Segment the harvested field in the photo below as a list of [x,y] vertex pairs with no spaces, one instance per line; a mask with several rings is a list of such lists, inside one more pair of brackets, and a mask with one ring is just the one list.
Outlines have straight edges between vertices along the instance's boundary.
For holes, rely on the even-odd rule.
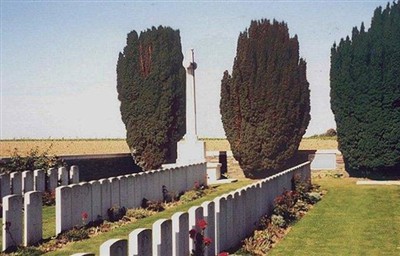
[[[97,154],[129,153],[129,149],[124,139],[65,139],[55,140],[48,139],[50,140],[4,140],[0,141],[0,157],[6,157],[12,155],[12,154],[16,148],[20,155],[24,155],[32,149],[38,148],[39,152],[43,152],[47,150],[50,154],[61,155],[74,155]],[[307,138],[302,140],[299,149],[302,150],[330,149],[337,149],[337,141],[332,139],[325,139]],[[229,151],[230,147],[229,142],[225,139],[203,139],[206,143],[206,151]]]

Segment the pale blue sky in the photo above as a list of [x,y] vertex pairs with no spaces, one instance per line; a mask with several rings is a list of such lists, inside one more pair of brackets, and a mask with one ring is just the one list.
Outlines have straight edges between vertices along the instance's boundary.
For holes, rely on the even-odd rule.
[[125,128],[120,117],[116,88],[116,65],[118,54],[126,44],[126,34],[132,30],[142,31],[153,26],[169,26],[180,31],[184,55],[194,47],[198,66],[196,76],[198,120],[198,132],[200,137],[224,137],[219,111],[220,83],[224,70],[231,70],[236,52],[236,44],[239,33],[249,26],[251,20],[264,18],[287,22],[291,36],[298,35],[300,46],[300,55],[307,60],[307,75],[311,91],[311,120],[306,135],[322,133],[335,125],[329,102],[329,83],[330,49],[334,42],[351,34],[352,27],[360,25],[363,20],[368,29],[374,9],[379,6],[386,6],[386,1],[194,1],[7,1],[1,0],[1,139],[18,138],[86,138],[125,137]]

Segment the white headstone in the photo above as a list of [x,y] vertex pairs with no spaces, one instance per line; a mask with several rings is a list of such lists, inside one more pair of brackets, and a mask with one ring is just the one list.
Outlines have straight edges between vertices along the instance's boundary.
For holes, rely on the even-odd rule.
[[207,247],[206,251],[206,255],[211,256],[212,256],[216,255],[215,236],[215,203],[212,201],[207,201],[202,203],[204,219],[207,221],[207,227],[205,230],[205,236],[211,239],[211,244]]
[[111,190],[110,192],[111,198],[111,203],[112,207],[120,207],[120,183],[118,178],[114,177],[110,178],[109,178]]
[[134,188],[135,182],[135,176],[131,174],[127,175],[126,174],[127,184],[127,208],[134,208],[135,206],[135,194],[134,196],[135,190],[135,186]]
[[152,230],[150,229],[138,228],[140,229],[136,229],[129,234],[129,251],[128,255],[131,256],[137,256],[152,255]]
[[[134,199],[134,203],[133,208],[138,207],[141,205],[141,200],[143,199],[142,186],[143,177],[143,173],[139,173],[132,175],[134,176],[134,180],[133,184],[134,188],[133,187],[134,192],[133,193]],[[143,185],[143,189],[145,190],[146,189]]]
[[189,237],[188,233],[189,229],[189,218],[188,213],[178,212],[174,213],[171,218],[172,222],[172,235],[173,251],[173,255],[190,255],[189,252]]
[[46,175],[44,170],[41,170],[39,169],[34,171],[34,187],[36,191],[44,192],[46,189],[46,181],[45,179]]
[[93,221],[97,220],[98,218],[102,218],[102,206],[101,189],[101,185],[99,181],[90,181],[89,183],[91,187],[91,198],[92,198],[91,202],[92,206],[91,219]]
[[6,173],[0,175],[0,179],[1,185],[0,183],[1,193],[1,198],[5,196],[10,195],[11,191],[10,184],[10,174]]
[[100,247],[100,256],[126,256],[128,255],[128,251],[127,240],[125,239],[110,239],[103,243]]
[[108,219],[107,211],[112,207],[111,202],[111,188],[110,183],[108,179],[100,179],[99,181],[101,185],[101,211],[103,219]]
[[83,205],[84,203],[81,198],[82,194],[81,187],[79,184],[70,184],[72,185],[68,185],[71,189],[71,222],[72,226],[82,226],[82,217]]
[[129,198],[128,189],[128,181],[127,177],[123,176],[118,176],[117,178],[119,179],[120,197],[120,206],[123,207],[128,208],[128,196]]
[[80,179],[79,181],[79,170],[78,166],[74,165],[72,167],[71,165],[70,172],[70,180],[72,184],[76,184],[79,183]]
[[31,191],[24,194],[24,222],[25,226],[24,233],[24,246],[32,245],[38,242],[43,238],[42,225],[42,192],[35,191]]
[[[198,233],[200,230],[197,224],[198,224],[198,222],[204,218],[203,211],[203,207],[199,206],[194,206],[190,208],[189,208],[188,212],[189,216],[189,230],[193,229],[197,230]],[[194,241],[192,238],[190,242],[189,240],[189,249],[191,252],[194,248]]]
[[27,193],[27,192],[35,190],[34,189],[34,183],[33,176],[33,172],[28,170],[29,171],[23,171],[22,174],[22,185],[23,193]]
[[15,194],[22,195],[22,176],[21,172],[14,172],[10,175],[12,190],[12,194]]
[[2,213],[3,213],[2,222],[3,226],[2,227],[2,249],[3,251],[7,250],[10,246],[17,246],[22,244],[23,236],[23,225],[22,214],[23,200],[21,195],[9,195],[2,198],[2,204],[3,208]]
[[[96,219],[97,216],[92,216],[92,192],[91,190],[92,188],[90,184],[86,182],[81,182],[80,184],[79,182],[80,188],[80,201],[82,205],[81,210],[81,215],[80,213],[81,221],[82,225],[85,225],[93,219]],[[87,219],[83,218],[87,215]]]
[[153,242],[152,246],[153,256],[172,256],[172,221],[169,219],[159,219],[153,224],[152,233]]
[[73,225],[72,226],[71,215],[71,210],[72,204],[71,195],[72,190],[70,187],[66,186],[60,186],[55,189],[56,193],[56,234],[58,234],[62,232],[63,231],[70,229]]
[[217,249],[217,252],[220,252],[229,248],[229,244],[227,244],[227,213],[227,201],[225,197],[219,197],[214,200],[216,204],[216,233],[217,241],[216,245]]
[[47,189],[50,191],[54,191],[58,185],[58,170],[55,168],[50,168],[47,172],[48,180]]
[[67,185],[69,184],[69,180],[68,169],[67,171],[66,167],[59,167],[58,170],[58,178],[60,182],[60,185]]

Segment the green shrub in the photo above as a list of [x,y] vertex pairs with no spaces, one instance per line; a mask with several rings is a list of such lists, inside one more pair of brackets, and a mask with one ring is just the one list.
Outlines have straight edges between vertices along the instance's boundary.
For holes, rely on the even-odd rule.
[[287,225],[283,217],[284,216],[278,215],[273,214],[271,217],[271,223],[276,226],[280,227],[284,227],[287,226]]
[[298,200],[298,193],[297,193],[293,191],[284,191],[284,193],[276,198],[275,201],[275,206],[273,212],[274,214],[282,216],[285,221],[286,225],[288,225],[299,218],[296,210],[294,207],[296,203]]
[[308,201],[310,204],[314,204],[321,200],[321,194],[318,192],[309,192],[311,193],[307,193]]
[[220,109],[223,126],[234,156],[247,177],[253,178],[264,177],[273,171],[281,169],[296,152],[310,120],[310,97],[309,84],[306,78],[306,61],[299,57],[299,45],[297,36],[290,37],[288,27],[285,22],[271,21],[263,19],[251,21],[250,27],[239,34],[236,53],[231,74],[225,70],[221,83],[221,92]]
[[108,220],[112,222],[113,222],[117,221],[121,219],[125,216],[127,211],[125,207],[120,207],[122,208],[116,207],[112,207],[107,210]]
[[359,28],[354,27],[351,35],[341,39],[339,44],[334,43],[331,52],[330,86],[331,106],[337,126],[337,132],[339,149],[342,153],[346,169],[353,176],[380,174],[395,175],[400,175],[400,93],[399,87],[400,83],[400,14],[400,1],[394,1],[391,6],[389,2],[385,8],[379,7],[375,9],[371,22],[370,28],[366,31],[363,22]]
[[58,237],[59,240],[74,241],[78,241],[89,238],[89,232],[86,228],[82,227],[81,228],[75,227],[73,229],[66,231],[60,234]]
[[249,253],[252,255],[262,256],[267,254],[268,250],[270,249],[271,243],[271,234],[267,231],[269,230],[256,230],[253,236],[245,239],[243,242],[242,251],[245,253]]
[[66,163],[56,155],[50,155],[49,153],[51,146],[48,149],[41,153],[39,152],[39,148],[31,149],[28,153],[27,151],[27,156],[21,156],[17,149],[15,149],[11,156],[9,161],[0,161],[0,173],[22,172],[28,170],[35,170],[39,169],[46,170],[50,168],[57,167],[66,166]]
[[157,212],[150,210],[141,208],[137,208],[135,209],[128,209],[126,215],[127,217],[131,218],[140,219],[145,218],[151,216]]

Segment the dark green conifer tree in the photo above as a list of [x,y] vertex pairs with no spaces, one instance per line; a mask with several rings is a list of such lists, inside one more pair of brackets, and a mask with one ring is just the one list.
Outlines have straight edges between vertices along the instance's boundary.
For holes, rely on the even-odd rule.
[[127,45],[119,56],[117,66],[117,83],[118,97],[121,102],[120,112],[127,131],[127,143],[137,164],[146,170],[158,168],[164,163],[173,161],[176,157],[176,142],[182,138],[186,131],[185,122],[186,77],[185,70],[182,64],[183,58],[179,30],[174,30],[168,27],[159,26],[140,33],[140,37],[135,30],[127,35]]
[[290,38],[287,25],[283,22],[262,20],[251,22],[249,29],[239,34],[236,55],[231,76],[226,70],[222,78],[220,109],[225,132],[235,158],[239,163],[247,177],[261,177],[271,172],[280,169],[296,152],[310,120],[310,104],[309,85],[306,79],[306,62],[299,57],[299,46],[297,36]]
[[375,10],[372,20],[370,29],[366,32],[363,23],[359,30],[354,27],[351,38],[342,39],[338,45],[334,44],[331,53],[331,69],[330,73],[331,85],[331,107],[335,116],[339,148],[343,154],[347,169],[351,174],[367,173],[378,171],[400,172],[400,27],[400,4],[398,2],[387,6],[384,10],[380,7]]

